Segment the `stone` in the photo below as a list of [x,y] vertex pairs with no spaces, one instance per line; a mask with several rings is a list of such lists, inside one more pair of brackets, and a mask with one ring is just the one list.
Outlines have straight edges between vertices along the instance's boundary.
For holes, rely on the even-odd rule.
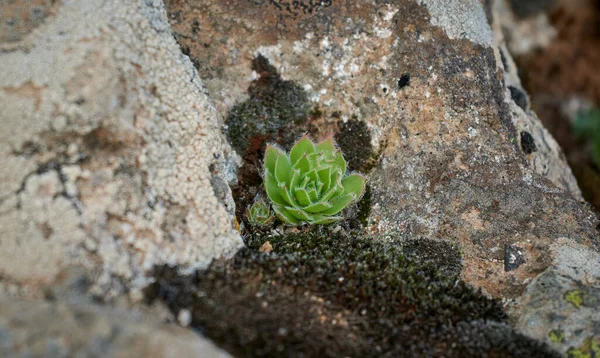
[[[217,0],[201,2],[166,0],[173,31],[184,52],[192,59],[219,114],[228,119],[231,109],[251,98],[250,90],[265,80],[251,65],[258,58],[264,58],[283,80],[293,82],[305,91],[313,109],[303,126],[317,139],[339,129],[342,122],[363,121],[368,132],[375,165],[369,166],[370,206],[365,232],[376,238],[398,232],[407,237],[447,240],[458,245],[463,259],[461,276],[466,282],[503,302],[515,322],[527,311],[527,321],[541,320],[535,329],[520,320],[517,327],[533,337],[547,342],[563,354],[597,336],[591,323],[583,322],[562,299],[577,283],[593,296],[598,284],[595,280],[582,281],[565,269],[558,254],[574,244],[592,258],[600,251],[597,215],[582,201],[581,193],[558,145],[531,110],[503,36],[494,2],[464,1],[397,1],[381,4],[354,2],[285,3],[281,2],[237,2],[235,7]],[[569,332],[560,343],[548,337],[560,329],[558,321],[549,318],[557,312],[549,308],[559,299],[565,317],[571,317]],[[556,283],[554,296],[544,296],[538,279],[564,273],[569,284]],[[570,264],[592,277],[594,270],[578,259]],[[242,168],[254,166],[259,157],[244,161]]]
[[228,183],[235,179],[236,158],[221,132],[221,122],[204,86],[188,57],[183,55],[170,32],[164,5],[159,1],[91,1],[1,2],[0,71],[0,166],[0,273],[5,289],[0,295],[42,296],[42,287],[51,286],[70,267],[82,267],[92,277],[89,293],[108,300],[128,292],[133,297],[153,279],[148,274],[154,265],[167,264],[190,270],[206,267],[213,258],[231,255],[242,245],[233,215],[233,203]]
[[218,348],[209,341],[189,331],[174,325],[164,324],[131,312],[115,310],[93,304],[38,301],[14,301],[0,300],[0,355],[4,357],[135,357],[147,356],[158,357],[231,357],[228,353]]

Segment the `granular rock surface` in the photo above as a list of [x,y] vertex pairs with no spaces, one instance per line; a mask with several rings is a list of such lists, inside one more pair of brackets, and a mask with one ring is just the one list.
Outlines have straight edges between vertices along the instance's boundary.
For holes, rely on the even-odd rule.
[[[555,315],[574,318],[571,304],[563,299],[572,286],[599,287],[598,270],[577,260],[568,263],[560,253],[577,246],[595,261],[599,261],[598,215],[581,202],[581,194],[558,145],[535,117],[494,19],[493,2],[463,1],[349,1],[293,2],[201,1],[167,0],[167,6],[172,29],[183,51],[191,57],[220,115],[226,118],[233,107],[249,98],[253,81],[260,81],[261,74],[253,70],[252,61],[263,56],[285,81],[292,81],[305,90],[317,116],[307,116],[314,137],[342,128],[337,122],[362,121],[368,130],[375,165],[370,168],[371,208],[365,231],[375,237],[398,231],[409,237],[422,237],[446,240],[458,244],[464,261],[461,277],[468,283],[505,302],[514,321],[528,311],[528,322],[539,322],[537,329],[523,323],[518,326],[525,332],[553,344],[562,352],[585,343],[589,337],[597,337],[593,328],[600,320],[595,311],[580,305],[578,314],[587,315],[592,323],[571,319],[565,340],[551,341],[550,332],[562,325]],[[547,297],[536,283],[541,274],[559,275],[567,281],[555,286],[556,297]],[[583,281],[565,268],[571,264],[586,272],[589,281]],[[461,21],[467,13],[470,21]]]

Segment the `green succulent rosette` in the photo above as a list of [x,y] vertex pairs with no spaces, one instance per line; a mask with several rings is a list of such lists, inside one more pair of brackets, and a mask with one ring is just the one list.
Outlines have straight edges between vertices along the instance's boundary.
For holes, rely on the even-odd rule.
[[328,224],[342,219],[339,213],[345,208],[360,198],[364,192],[367,179],[364,175],[357,173],[346,175],[346,162],[341,151],[337,149],[332,135],[315,145],[305,134],[292,148],[288,154],[274,146],[268,145],[265,153],[263,182],[274,211],[279,219],[287,224],[296,225],[303,223],[316,224]]
[[251,225],[261,227],[266,226],[272,223],[275,218],[271,211],[269,204],[267,203],[262,199],[257,200],[250,206],[246,210],[246,214],[248,221]]

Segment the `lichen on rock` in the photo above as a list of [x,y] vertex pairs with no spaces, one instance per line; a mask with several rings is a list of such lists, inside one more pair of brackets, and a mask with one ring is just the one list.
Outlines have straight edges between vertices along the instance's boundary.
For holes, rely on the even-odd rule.
[[[133,298],[149,280],[148,273],[152,266],[167,263],[190,269],[205,267],[213,258],[235,252],[243,243],[233,228],[233,217],[226,206],[232,195],[226,183],[217,198],[211,186],[217,176],[227,183],[233,154],[222,136],[217,115],[196,72],[171,35],[162,2],[127,1],[123,2],[56,1],[51,14],[32,31],[22,31],[13,39],[0,38],[11,49],[1,53],[0,100],[1,107],[0,152],[3,169],[0,178],[0,276],[23,294],[40,295],[43,285],[51,285],[61,271],[71,266],[87,268],[94,281],[90,291],[106,299],[130,292]],[[0,4],[1,11],[14,5]]]

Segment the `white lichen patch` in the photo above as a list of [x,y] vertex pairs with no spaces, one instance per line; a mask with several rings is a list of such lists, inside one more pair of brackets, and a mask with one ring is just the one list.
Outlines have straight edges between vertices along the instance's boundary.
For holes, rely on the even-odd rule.
[[492,45],[492,31],[485,15],[481,2],[477,0],[421,0],[421,3],[426,5],[431,15],[430,21],[433,25],[441,27],[450,39],[460,39],[464,38],[481,45],[488,46]]
[[215,174],[230,181],[230,169],[235,163],[221,134],[217,115],[189,59],[182,54],[170,32],[162,2],[98,1],[63,2],[57,14],[28,38],[28,50],[0,54],[1,69],[0,82],[0,158],[3,168],[0,178],[0,276],[14,285],[36,289],[53,282],[61,271],[72,266],[81,266],[94,273],[92,291],[106,297],[123,294],[125,284],[132,293],[148,283],[150,270],[156,265],[168,264],[190,269],[206,267],[214,257],[233,254],[242,244],[239,235],[233,228],[231,193],[217,199],[212,184]]

